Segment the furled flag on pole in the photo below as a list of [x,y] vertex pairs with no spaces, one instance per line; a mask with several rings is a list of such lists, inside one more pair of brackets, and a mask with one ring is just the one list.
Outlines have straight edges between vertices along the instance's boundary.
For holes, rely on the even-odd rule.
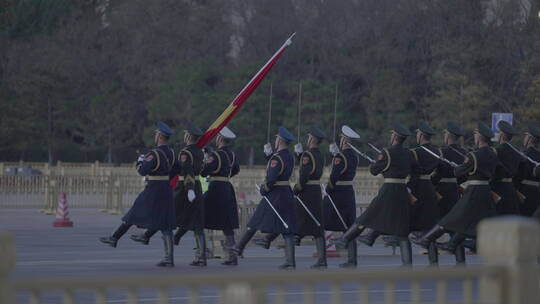
[[197,145],[202,148],[210,142],[214,136],[216,136],[219,132],[236,114],[244,103],[259,85],[283,53],[286,48],[292,43],[292,39],[296,33],[293,33],[279,49],[275,53],[241,91],[234,99],[231,103],[213,123],[199,139]]

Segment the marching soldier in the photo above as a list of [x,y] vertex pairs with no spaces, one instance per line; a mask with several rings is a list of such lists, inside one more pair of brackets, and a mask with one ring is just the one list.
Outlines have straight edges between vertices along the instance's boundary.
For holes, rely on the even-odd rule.
[[[434,153],[439,153],[438,148],[431,144],[431,137],[436,133],[434,129],[425,122],[421,121],[416,132],[416,139],[419,146],[411,150],[417,163],[411,174],[410,180],[408,185],[414,196],[419,200],[412,206],[411,215],[411,232],[424,232],[428,230],[436,224],[439,216],[438,198],[431,180],[431,175],[439,164],[439,160],[424,149],[426,149]],[[428,251],[429,265],[438,265],[438,254],[436,246],[431,243]]]
[[[207,160],[203,169],[201,175],[205,177],[209,176],[209,182],[208,191],[204,193],[205,225],[205,229],[222,230],[225,236],[225,247],[230,250],[235,246],[234,229],[239,228],[238,209],[234,188],[230,182],[230,178],[238,174],[240,170],[239,164],[235,154],[230,148],[229,145],[236,136],[229,128],[224,127],[215,138],[217,149],[206,156]],[[237,259],[235,255],[229,254],[229,259],[223,262],[224,265],[237,265]]]
[[[327,268],[326,251],[326,244],[322,222],[322,199],[320,181],[324,168],[324,157],[319,149],[319,145],[326,137],[323,131],[316,127],[312,127],[309,132],[307,141],[308,151],[303,151],[300,143],[295,149],[300,153],[299,158],[300,163],[298,181],[293,189],[294,194],[298,196],[296,200],[297,220],[298,233],[296,235],[296,245],[299,245],[302,238],[309,235],[313,236],[316,245],[318,260],[311,268]],[[271,242],[279,235],[275,234],[266,234],[263,238],[254,240],[254,243],[266,249],[269,249]],[[305,209],[309,209],[310,214]]]
[[[290,142],[296,138],[284,127],[279,127],[275,142],[275,146],[276,152],[270,155],[267,166],[265,182],[260,187],[260,194],[263,196],[252,217],[248,223],[244,234],[231,252],[232,255],[241,255],[246,245],[258,230],[264,233],[277,234],[281,234],[285,241],[285,249],[286,261],[278,268],[285,269],[293,269],[296,267],[295,260],[294,235],[297,231],[296,218],[296,211],[294,201],[294,195],[291,189],[289,180],[294,170],[294,158],[288,148]],[[265,144],[265,151],[269,150]]]
[[[525,196],[524,202],[521,204],[520,213],[524,216],[531,216],[539,206],[540,202],[540,191],[539,193],[540,176],[535,176],[533,171],[535,167],[530,161],[524,159],[521,161],[515,181],[518,183],[517,187],[519,192]],[[529,124],[528,130],[525,134],[523,144],[526,150],[524,154],[528,157],[537,162],[540,161],[540,149],[539,145],[540,137],[540,128]]]
[[403,143],[411,133],[407,128],[400,124],[395,124],[391,132],[390,141],[391,147],[383,149],[376,162],[369,167],[370,173],[375,176],[379,174],[383,174],[384,182],[377,195],[372,201],[365,212],[360,215],[352,226],[338,239],[331,241],[344,246],[354,241],[366,227],[372,230],[367,236],[360,236],[359,240],[368,245],[372,246],[376,238],[382,234],[397,236],[399,240],[402,261],[403,265],[412,265],[412,259],[411,245],[408,236],[410,229],[410,211],[411,197],[407,188],[406,179],[411,173],[415,160],[410,150],[403,147]]
[[497,215],[515,214],[519,214],[519,208],[521,199],[517,191],[514,186],[512,178],[516,176],[518,167],[523,158],[516,152],[511,144],[512,137],[518,133],[507,121],[499,121],[497,125],[500,132],[500,135],[498,140],[499,144],[495,149],[499,162],[497,166],[491,182],[491,189],[495,192],[502,198],[496,203]]
[[133,225],[155,231],[161,231],[163,235],[165,252],[165,258],[156,266],[167,267],[174,267],[174,263],[172,231],[176,225],[174,216],[175,212],[175,208],[172,191],[168,183],[171,170],[175,163],[175,157],[174,152],[167,145],[168,139],[174,132],[163,122],[158,122],[156,131],[154,137],[155,148],[145,155],[139,157],[136,167],[138,173],[146,178],[146,185],[143,191],[137,197],[133,205],[122,219],[123,223],[118,228],[110,237],[101,237],[100,241],[113,247],[116,247],[118,241],[128,230]]
[[[440,213],[439,214],[440,218],[444,217],[453,208],[460,197],[460,185],[467,179],[463,177],[457,178],[454,173],[454,168],[448,163],[441,161],[432,176],[432,181],[438,194],[440,195],[439,206]],[[459,145],[459,140],[465,133],[455,122],[448,122],[447,127],[444,132],[444,141],[445,147],[439,149],[439,154],[446,159],[457,164],[462,164],[465,158],[467,151]],[[461,244],[456,251],[455,257],[458,264],[463,264],[466,262],[465,249]]]
[[[310,235],[314,237],[318,258],[317,262],[311,268],[327,268],[324,228],[322,225],[322,199],[320,181],[324,168],[324,158],[318,146],[320,142],[326,138],[326,136],[323,131],[316,127],[312,127],[309,132],[307,142],[308,150],[304,152],[300,155],[300,164],[298,180],[292,191],[300,198],[296,202],[298,232],[297,236],[299,240],[306,236]],[[307,212],[303,205],[301,205],[300,200],[308,208],[311,215]]]
[[[354,222],[356,218],[356,210],[355,193],[353,187],[353,181],[359,160],[355,152],[350,148],[349,144],[351,140],[360,138],[360,135],[344,124],[341,129],[339,150],[331,147],[331,151],[334,155],[332,162],[332,168],[323,203],[323,210],[325,230],[345,232]],[[348,259],[346,263],[340,264],[340,267],[347,268],[352,268],[357,266],[357,247],[355,239],[347,243],[348,255]]]
[[[188,145],[180,151],[178,155],[178,160],[172,170],[171,175],[179,175],[178,181],[174,193],[176,211],[176,219],[178,228],[174,236],[174,244],[178,245],[182,236],[190,230],[194,231],[195,237],[197,244],[197,255],[194,261],[189,265],[196,266],[206,266],[206,244],[204,232],[204,207],[201,184],[199,178],[200,173],[203,167],[203,161],[204,155],[201,148],[196,145],[197,139],[205,133],[202,130],[189,122],[184,135],[184,142]],[[136,235],[132,236],[133,240],[141,243],[148,244],[149,239],[157,231],[149,229],[142,235]]]
[[478,126],[474,133],[474,140],[478,150],[468,153],[463,164],[453,169],[457,178],[466,176],[468,180],[464,183],[465,189],[463,195],[449,213],[444,217],[428,232],[413,242],[426,248],[445,232],[449,232],[453,235],[448,242],[437,244],[438,248],[453,253],[455,253],[457,247],[462,244],[466,237],[476,238],[476,226],[482,219],[496,215],[495,202],[489,184],[490,179],[492,178],[498,161],[497,156],[491,147],[489,146],[490,140],[494,135],[490,128],[484,122],[479,122]]

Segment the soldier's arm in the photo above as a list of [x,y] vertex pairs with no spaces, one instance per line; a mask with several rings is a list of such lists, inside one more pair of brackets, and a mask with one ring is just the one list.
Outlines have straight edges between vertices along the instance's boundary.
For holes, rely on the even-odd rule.
[[476,162],[476,157],[473,152],[469,152],[466,157],[463,164],[460,165],[454,168],[454,175],[457,177],[463,177],[470,173],[475,171],[477,163]]
[[267,193],[271,191],[274,185],[282,171],[284,165],[282,159],[277,155],[273,155],[270,159],[266,172],[266,175],[265,182],[262,186],[261,192],[263,193]]
[[211,175],[209,174],[214,174],[218,172],[221,168],[221,160],[219,155],[218,152],[214,151],[208,156],[207,161],[204,166],[203,169],[200,174],[204,177]]
[[388,152],[385,148],[377,157],[377,161],[369,166],[369,170],[371,174],[375,176],[386,170],[389,167],[390,163],[389,154]]
[[136,167],[137,171],[141,176],[145,176],[154,171],[158,169],[159,165],[159,155],[154,151],[150,151],[150,152],[146,154],[143,160],[137,163]]
[[233,163],[231,173],[231,177],[235,176],[236,175],[240,172],[240,168],[239,163],[234,153],[232,153],[233,157]]
[[184,177],[184,185],[187,190],[194,190],[196,181],[194,172],[192,155],[187,151],[182,151],[180,154],[181,173]]
[[347,169],[346,166],[347,166],[346,161],[344,157],[341,153],[338,153],[333,159],[332,165],[332,169],[329,180],[328,187],[331,190],[335,187],[336,183],[343,172]]
[[301,154],[300,161],[301,161],[300,165],[298,181],[296,185],[294,187],[294,192],[296,193],[301,192],[304,188],[309,179],[309,177],[313,171],[314,169],[314,161],[310,152],[305,152]]

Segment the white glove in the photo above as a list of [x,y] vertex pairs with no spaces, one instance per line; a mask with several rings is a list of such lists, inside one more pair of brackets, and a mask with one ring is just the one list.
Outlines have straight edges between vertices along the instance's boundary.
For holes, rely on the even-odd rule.
[[196,197],[195,192],[192,190],[188,190],[187,196],[189,201],[189,202],[193,202]]
[[265,144],[263,150],[265,155],[268,156],[272,154],[273,152],[273,150],[270,143],[266,143],[268,144]]
[[294,147],[294,149],[295,153],[299,154],[303,153],[303,148],[301,143],[297,143]]
[[144,154],[140,154],[137,160],[137,162],[143,162],[145,158],[145,155]]
[[336,155],[335,154],[339,153],[339,150],[336,144],[335,143],[331,143],[329,146],[329,150],[332,155]]

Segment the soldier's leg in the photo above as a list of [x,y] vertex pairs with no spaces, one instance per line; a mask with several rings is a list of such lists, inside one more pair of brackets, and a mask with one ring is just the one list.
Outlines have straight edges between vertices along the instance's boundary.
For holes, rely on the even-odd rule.
[[179,245],[179,243],[181,239],[188,231],[187,229],[180,227],[179,227],[174,235],[174,245]]
[[435,242],[431,242],[429,245],[428,250],[428,257],[429,265],[432,266],[437,266],[438,264],[438,259],[439,255],[438,253],[438,249]]
[[302,235],[297,234],[295,235],[294,236],[294,241],[296,246],[300,246],[301,244],[301,240],[305,237]]
[[349,243],[355,239],[364,231],[365,227],[359,224],[355,223],[345,232],[340,238],[331,239],[330,242],[331,243],[341,247],[347,247]]
[[462,245],[462,244],[466,237],[464,234],[458,233],[454,233],[449,241],[445,243],[437,243],[437,247],[442,250],[448,251],[449,252],[455,254],[457,246]]
[[381,234],[380,232],[373,230],[370,231],[370,232],[364,235],[361,235],[356,239],[360,242],[370,247],[372,247],[375,241]]
[[103,243],[107,244],[115,248],[116,248],[118,240],[127,232],[132,225],[124,223],[122,223],[115,231],[111,236],[107,237],[101,237],[99,240]]
[[411,243],[408,237],[398,237],[399,244],[402,263],[403,266],[412,266],[412,250]]
[[318,258],[317,262],[313,265],[312,264],[311,268],[325,268],[327,267],[326,246],[326,240],[324,234],[324,230],[321,229],[320,233],[314,237]]
[[346,263],[340,264],[339,267],[346,268],[355,268],[357,265],[357,245],[355,240],[354,239],[350,241],[349,241],[347,245],[348,258]]
[[285,241],[285,259],[286,257],[285,263],[279,266],[280,269],[295,269],[295,250],[294,235],[290,234],[286,234],[288,235],[283,235],[283,237]]
[[253,243],[265,249],[269,249],[271,244],[279,235],[280,234],[274,233],[266,233],[262,238],[253,240]]
[[244,249],[247,244],[255,234],[256,230],[249,227],[248,226],[246,230],[244,233],[237,244],[236,245],[231,251],[231,253],[236,255],[237,256],[242,256]]
[[157,266],[164,267],[174,267],[174,250],[173,239],[172,230],[163,230],[162,233],[162,238],[164,242],[164,249],[165,255],[162,261],[160,261],[157,265]]
[[189,265],[194,266],[200,266],[202,267],[207,266],[206,251],[206,241],[204,231],[204,229],[198,229],[194,231],[195,238],[198,245],[198,249],[196,255],[196,259]]
[[157,233],[157,230],[155,230],[147,229],[143,234],[133,235],[130,236],[130,238],[134,241],[141,243],[145,245],[148,245],[151,237],[156,233]]
[[458,245],[456,248],[455,256],[456,262],[456,264],[461,265],[465,265],[466,263],[465,247],[462,245]]
[[446,232],[446,231],[442,226],[436,225],[426,233],[422,235],[419,237],[412,237],[411,239],[413,243],[422,247],[429,250],[430,245],[433,241],[434,242]]
[[233,253],[232,250],[235,246],[235,242],[234,231],[231,229],[227,230],[223,230],[223,232],[225,236],[225,248],[228,252],[228,259],[221,263],[224,265],[237,265],[237,258],[236,254]]

